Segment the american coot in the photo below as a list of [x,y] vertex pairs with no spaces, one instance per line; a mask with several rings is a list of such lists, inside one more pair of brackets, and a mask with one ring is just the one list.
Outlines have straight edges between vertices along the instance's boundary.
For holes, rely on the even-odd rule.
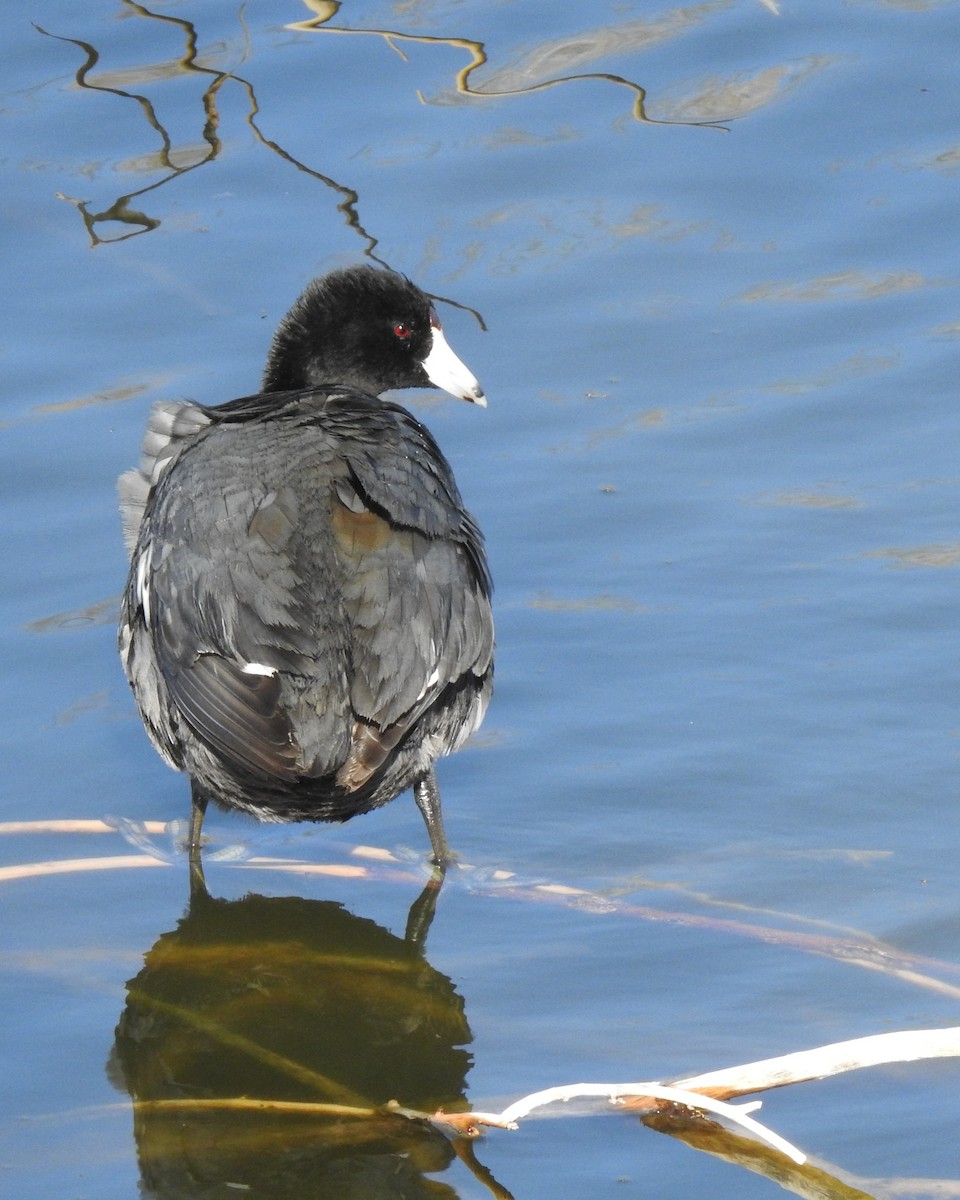
[[125,536],[131,559],[119,630],[120,655],[148,733],[164,760],[190,776],[193,807],[189,842],[192,859],[199,868],[200,827],[208,800],[248,812],[265,821],[344,820],[382,805],[411,786],[430,833],[434,861],[442,867],[449,859],[433,762],[460,747],[482,720],[492,689],[493,631],[490,582],[481,533],[462,502],[451,470],[429,432],[402,407],[377,397],[387,388],[435,386],[481,406],[487,404],[478,382],[449,347],[430,299],[403,276],[363,265],[334,272],[311,283],[281,322],[268,355],[261,393],[211,408],[188,401],[157,404],[150,415],[139,468],[123,474],[119,486]]

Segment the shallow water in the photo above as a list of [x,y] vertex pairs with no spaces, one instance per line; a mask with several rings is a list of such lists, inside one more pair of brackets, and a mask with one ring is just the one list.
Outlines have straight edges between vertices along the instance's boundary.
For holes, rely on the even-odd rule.
[[[3,1163],[17,1195],[191,1196],[395,1195],[399,1166],[411,1195],[491,1195],[438,1137],[364,1126],[352,1141],[246,1118],[226,1129],[192,1113],[178,1141],[129,1106],[172,1076],[192,1093],[261,1095],[274,1085],[227,1057],[225,1037],[276,1025],[274,1052],[368,1098],[489,1108],[558,1082],[667,1079],[866,1034],[958,1024],[956,673],[958,226],[956,3],[925,0],[787,3],[723,0],[690,5],[505,3],[207,4],[33,1],[0,12],[5,148],[3,491],[4,800],[4,832]],[[370,252],[441,297],[445,330],[491,400],[485,413],[426,392],[405,398],[436,434],[487,537],[497,588],[498,666],[496,699],[475,744],[440,766],[449,835],[466,866],[448,878],[423,952],[403,942],[406,917],[424,882],[425,832],[409,798],[342,827],[269,828],[211,813],[206,878],[228,932],[201,925],[171,824],[187,816],[187,789],[146,743],[115,656],[113,628],[124,569],[113,481],[134,459],[150,402],[178,395],[215,403],[255,388],[272,328],[309,276]],[[874,1069],[770,1094],[760,1115],[833,1178],[828,1195],[925,1196],[960,1189],[955,1069],[949,1062]],[[771,1179],[618,1117],[562,1114],[480,1142],[476,1155],[514,1196],[775,1196]],[[399,857],[355,875],[289,873],[265,857],[346,868],[358,843]],[[202,965],[224,963],[218,986],[252,1001],[242,1014],[182,976],[181,945]],[[198,1036],[170,1044],[151,986]],[[420,1033],[432,1022],[444,1080],[429,1082]],[[370,936],[364,983],[339,958]],[[392,987],[406,970],[423,983],[420,1001]],[[312,1036],[352,1015],[356,1038]],[[276,899],[258,925],[247,892]]]

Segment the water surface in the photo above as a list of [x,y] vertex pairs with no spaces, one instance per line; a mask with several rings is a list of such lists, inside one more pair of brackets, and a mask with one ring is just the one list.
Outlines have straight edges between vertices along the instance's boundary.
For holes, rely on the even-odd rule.
[[[557,1082],[670,1078],[851,1037],[957,1024],[957,503],[958,173],[955,2],[889,2],[714,0],[692,5],[507,3],[299,4],[32,2],[3,10],[4,329],[4,822],[114,822],[111,833],[5,825],[4,864],[73,864],[54,873],[4,876],[3,1163],[19,1195],[202,1195],[390,1195],[383,1166],[403,1162],[411,1195],[490,1196],[441,1139],[367,1129],[346,1153],[255,1121],[186,1146],[152,1135],[128,1098],[175,1061],[197,1091],[227,1087],[210,1067],[233,1010],[180,977],[182,946],[264,1000],[243,1031],[275,1014],[288,1057],[376,1101],[369,1056],[402,1103],[493,1106]],[[445,329],[491,399],[486,413],[424,392],[406,398],[437,436],[486,535],[497,585],[498,691],[481,735],[440,771],[450,837],[466,865],[446,885],[425,947],[411,949],[403,930],[425,878],[425,833],[409,798],[342,827],[269,829],[213,813],[207,876],[219,927],[198,926],[172,824],[187,815],[187,789],[146,743],[115,656],[113,624],[125,570],[113,481],[134,459],[150,402],[180,395],[215,404],[255,388],[274,324],[310,276],[371,255],[441,296]],[[879,1069],[770,1094],[761,1114],[835,1179],[832,1195],[927,1196],[958,1188],[956,1070],[950,1063]],[[568,1116],[489,1136],[476,1153],[513,1196],[774,1196],[773,1181],[616,1116]],[[349,978],[291,973],[284,993],[248,964],[326,960],[369,937],[371,982],[340,993],[341,1011],[382,1020],[399,1063],[368,1032],[330,1058],[310,1030],[338,1018],[302,1010],[298,998]],[[162,993],[203,1036],[164,1052],[135,1062],[128,1050],[145,1020],[137,981]],[[358,843],[384,848],[400,859],[352,878],[251,868],[258,857],[347,866]],[[401,1060],[427,1019],[440,1021],[441,1071]],[[390,989],[399,971],[421,978],[430,1006]],[[100,857],[151,855],[154,866],[92,868]],[[255,1095],[269,1086],[257,1073],[228,1086]],[[536,890],[539,883],[586,891],[588,898]]]

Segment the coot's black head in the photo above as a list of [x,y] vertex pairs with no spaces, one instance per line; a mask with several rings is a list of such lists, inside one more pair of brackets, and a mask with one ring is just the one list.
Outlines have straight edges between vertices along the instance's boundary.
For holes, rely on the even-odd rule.
[[332,272],[310,283],[279,325],[269,353],[263,381],[264,391],[271,392],[327,385],[342,386],[375,395],[392,388],[438,387],[461,399],[484,405],[487,401],[477,380],[449,347],[430,299],[412,283],[395,272],[360,266]]

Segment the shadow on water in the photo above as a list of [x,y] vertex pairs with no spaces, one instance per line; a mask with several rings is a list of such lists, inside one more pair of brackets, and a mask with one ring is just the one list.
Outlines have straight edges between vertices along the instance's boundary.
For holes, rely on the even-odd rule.
[[424,1113],[464,1110],[471,1035],[462,1000],[450,979],[427,963],[423,947],[436,891],[428,888],[413,906],[404,938],[329,901],[250,895],[238,900],[215,899],[198,886],[181,921],[146,953],[143,968],[129,983],[109,1068],[112,1079],[133,1098],[135,1136],[144,1194],[165,1199],[243,1194],[272,1200],[318,1194],[342,1197],[456,1197],[451,1186],[424,1177],[447,1168],[455,1157],[452,1143],[429,1123],[386,1110],[391,1100]]
[[[240,86],[247,100],[246,122],[261,146],[338,194],[337,208],[364,243],[363,254],[382,265],[390,265],[374,252],[379,240],[364,227],[358,215],[359,193],[303,162],[262,131],[256,120],[261,112],[253,84],[234,70],[206,66],[198,49],[199,37],[195,24],[183,18],[156,12],[133,0],[120,0],[128,14],[179,29],[185,42],[181,57],[163,63],[162,74],[168,77],[193,74],[210,79],[200,98],[203,144],[188,151],[176,149],[148,96],[116,85],[121,80],[141,78],[145,84],[157,78],[157,66],[134,68],[115,74],[91,75],[101,58],[97,47],[84,40],[55,33],[35,24],[39,34],[77,47],[86,57],[74,76],[80,89],[108,93],[136,103],[161,143],[156,153],[156,165],[166,174],[142,188],[117,197],[108,207],[94,213],[88,201],[61,195],[79,211],[92,247],[126,240],[157,229],[162,220],[130,205],[141,197],[218,158],[222,152],[218,95],[227,84]],[[633,97],[631,116],[637,122],[656,125],[684,125],[725,130],[726,126],[710,120],[659,120],[647,115],[645,89],[637,83],[610,72],[581,72],[545,78],[530,77],[550,72],[564,44],[548,44],[537,67],[506,75],[498,88],[496,74],[481,87],[472,83],[471,74],[489,63],[484,44],[468,38],[415,35],[396,30],[337,27],[327,25],[341,7],[339,3],[307,3],[315,16],[287,27],[300,33],[376,37],[402,56],[401,44],[405,42],[449,47],[466,52],[471,60],[455,74],[455,95],[479,100],[517,97],[576,82],[597,81],[626,89]],[[474,310],[447,300],[473,314],[485,330],[483,319]],[[443,99],[428,99],[418,90],[421,103],[440,104]],[[125,231],[108,236],[109,229],[119,224]]]

